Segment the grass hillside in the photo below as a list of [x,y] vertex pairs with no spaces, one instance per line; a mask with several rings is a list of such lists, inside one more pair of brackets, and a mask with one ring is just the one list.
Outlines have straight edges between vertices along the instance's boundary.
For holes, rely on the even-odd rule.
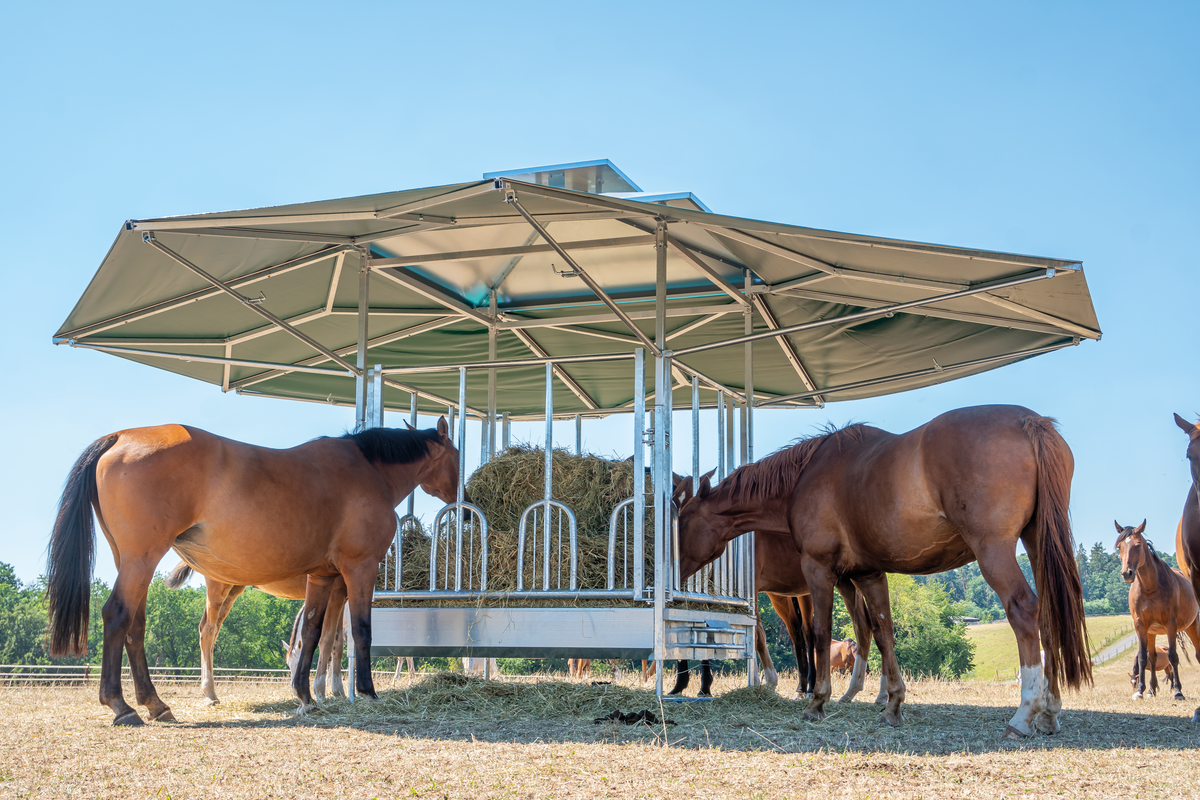
[[[972,626],[967,629],[967,636],[976,646],[974,661],[975,666],[972,675],[975,679],[990,680],[1000,677],[1011,677],[1018,664],[1018,654],[1016,640],[1008,621],[994,623]],[[1131,629],[1133,620],[1127,615],[1087,617],[1087,628],[1093,655],[1109,643],[1111,638],[1124,629]]]

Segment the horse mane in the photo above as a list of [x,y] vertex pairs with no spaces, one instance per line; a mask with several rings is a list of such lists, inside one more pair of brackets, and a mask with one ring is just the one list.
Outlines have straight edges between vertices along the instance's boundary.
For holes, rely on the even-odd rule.
[[736,470],[718,485],[717,491],[721,500],[736,504],[751,502],[763,497],[776,497],[793,488],[819,448],[829,440],[840,446],[845,441],[861,442],[866,425],[858,422],[839,428],[831,426],[820,432],[807,437],[803,437],[758,461],[744,465]]
[[409,430],[381,427],[374,427],[355,433],[348,433],[338,438],[354,441],[364,456],[370,463],[399,464],[412,463],[426,456],[431,443],[439,439],[439,435],[437,429],[417,430]]

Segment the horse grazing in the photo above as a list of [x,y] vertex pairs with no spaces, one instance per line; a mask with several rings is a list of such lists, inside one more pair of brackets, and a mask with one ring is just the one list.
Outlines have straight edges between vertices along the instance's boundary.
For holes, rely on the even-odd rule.
[[856,662],[858,649],[857,644],[852,638],[841,641],[832,641],[830,647],[830,659],[831,669],[844,674],[850,671]]
[[[335,582],[325,614],[319,646],[318,664],[311,691],[317,700],[324,700],[327,676],[330,680],[332,696],[343,696],[341,665],[344,646],[343,612],[346,597],[344,581],[339,577]],[[201,688],[210,706],[219,703],[215,690],[213,653],[217,636],[234,603],[247,587],[228,585],[206,578],[206,607],[199,625],[201,668]],[[304,600],[307,583],[307,576],[299,576],[286,581],[255,587],[277,598]],[[301,609],[293,624],[290,643],[281,641],[285,660],[294,677],[298,668],[301,645],[299,631],[303,614]],[[164,580],[169,589],[177,589],[183,586],[195,571],[185,562],[180,562]]]
[[1136,665],[1137,683],[1132,699],[1142,699],[1146,691],[1145,670],[1148,665],[1151,671],[1150,695],[1155,696],[1157,689],[1155,640],[1157,635],[1165,635],[1168,640],[1168,661],[1171,667],[1170,684],[1176,700],[1184,700],[1179,672],[1176,645],[1177,633],[1184,632],[1192,639],[1194,646],[1200,654],[1200,632],[1197,620],[1200,606],[1189,582],[1178,570],[1170,568],[1144,537],[1146,521],[1136,528],[1115,524],[1119,534],[1116,546],[1121,558],[1121,575],[1126,582],[1132,584],[1129,597],[1129,605],[1139,645]]
[[[1068,511],[1073,456],[1051,420],[1017,406],[982,406],[951,411],[910,432],[898,435],[860,424],[807,438],[758,462],[742,466],[714,490],[705,478],[679,514],[681,572],[688,573],[717,557],[727,541],[749,530],[789,530],[800,555],[801,571],[813,599],[817,688],[804,715],[821,720],[830,695],[830,653],[833,589],[839,581],[850,578],[861,592],[881,633],[880,647],[889,697],[883,715],[889,724],[900,724],[904,690],[895,653],[885,573],[922,574],[946,571],[978,559],[983,577],[1000,596],[1019,645],[1022,701],[1004,733],[1016,737],[1059,730],[1060,680],[1075,689],[1091,678],[1080,581],[1074,558]],[[1019,539],[1029,555],[1038,590],[1036,596],[1023,576],[1014,553]],[[1040,657],[1039,634],[1046,657],[1044,668]]]
[[119,573],[103,610],[104,634],[99,700],[114,713],[114,724],[141,725],[141,717],[125,702],[120,679],[122,649],[127,650],[138,703],[148,708],[151,720],[174,720],[170,709],[158,696],[151,682],[144,649],[146,591],[158,563],[171,548],[198,573],[231,586],[266,585],[307,575],[300,666],[292,682],[304,712],[312,705],[308,676],[331,592],[339,574],[345,581],[356,651],[358,692],[371,699],[376,696],[369,664],[371,602],[379,565],[396,532],[394,509],[417,485],[445,502],[454,502],[458,489],[458,457],[443,417],[435,429],[416,431],[376,428],[336,438],[323,437],[283,451],[236,442],[189,426],[170,425],[121,431],[99,438],[82,453],[68,476],[51,537],[47,570],[50,651],[54,655],[85,654],[95,542],[93,510],[112,550]]
[[[1177,560],[1181,572],[1190,579],[1195,596],[1200,599],[1200,429],[1175,413],[1174,418],[1178,427],[1188,435],[1189,441],[1186,456],[1189,462],[1192,482],[1187,495],[1177,534]],[[1200,723],[1200,707],[1196,708],[1192,718],[1193,722]]]

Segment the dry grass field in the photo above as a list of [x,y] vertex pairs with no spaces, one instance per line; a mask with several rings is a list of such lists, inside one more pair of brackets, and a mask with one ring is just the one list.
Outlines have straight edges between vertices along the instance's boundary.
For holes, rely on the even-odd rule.
[[[799,704],[768,692],[748,691],[731,679],[718,683],[716,701],[665,705],[668,726],[593,724],[593,719],[615,711],[660,710],[651,693],[631,681],[599,686],[562,680],[484,682],[455,675],[418,676],[382,693],[379,704],[331,702],[312,715],[296,719],[287,689],[279,684],[222,685],[223,704],[208,709],[194,686],[166,686],[162,693],[181,722],[113,729],[108,710],[96,704],[96,688],[0,688],[0,797],[283,797],[567,798],[884,797],[1184,797],[1200,795],[1200,727],[1188,721],[1200,697],[1200,666],[1185,663],[1182,674],[1190,700],[1180,703],[1163,696],[1132,702],[1124,657],[1098,668],[1095,688],[1067,698],[1061,734],[1019,742],[1000,737],[1018,698],[1017,686],[992,682],[909,682],[905,725],[895,730],[881,723],[871,701],[837,706],[821,724],[802,721]],[[792,675],[780,682],[790,695]]]

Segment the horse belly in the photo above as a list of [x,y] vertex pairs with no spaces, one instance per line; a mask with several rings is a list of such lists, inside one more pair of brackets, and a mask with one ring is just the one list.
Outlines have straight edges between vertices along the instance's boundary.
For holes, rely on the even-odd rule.
[[207,525],[199,524],[187,530],[175,540],[173,547],[182,559],[200,573],[210,578],[234,585],[253,585],[276,584],[305,575],[317,566],[310,550],[303,547],[292,548],[272,546],[270,542],[255,542],[255,537],[246,535],[242,532],[232,536],[225,532],[216,532]]

